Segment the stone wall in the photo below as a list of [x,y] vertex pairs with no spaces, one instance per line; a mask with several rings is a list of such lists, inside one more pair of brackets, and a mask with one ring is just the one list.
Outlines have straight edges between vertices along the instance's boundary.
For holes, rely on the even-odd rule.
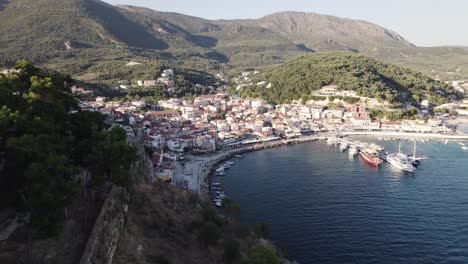
[[[113,263],[113,257],[119,241],[120,234],[124,227],[128,210],[128,206],[130,202],[130,194],[125,188],[121,187],[113,186],[108,196],[104,202],[100,212],[95,222],[79,264],[93,264],[98,263],[109,264]],[[152,163],[145,151],[141,135],[128,138],[128,141],[135,145],[137,149],[138,160],[133,167],[133,174],[137,183],[146,183],[150,184],[155,181]]]
[[113,187],[108,197],[102,207],[99,215],[95,222],[94,226],[80,261],[80,264],[86,264],[99,263],[112,264],[114,253],[115,252],[122,228],[123,228],[128,210],[128,206],[130,198],[129,193],[124,188],[113,186]]

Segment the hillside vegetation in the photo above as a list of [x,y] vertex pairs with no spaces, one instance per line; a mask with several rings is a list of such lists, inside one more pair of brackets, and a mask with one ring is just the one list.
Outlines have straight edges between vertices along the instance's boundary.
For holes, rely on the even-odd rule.
[[129,206],[128,220],[120,237],[119,244],[113,261],[118,264],[131,263],[185,263],[216,264],[220,263],[279,264],[280,260],[274,247],[262,238],[268,238],[268,228],[264,225],[259,225],[255,233],[235,220],[235,215],[239,213],[239,208],[234,204],[225,210],[226,214],[225,218],[218,216],[216,211],[210,205],[198,200],[197,195],[186,191],[177,190],[174,187],[159,183],[152,186],[144,185],[136,185]]
[[[111,182],[121,186],[126,186],[132,182],[131,167],[136,158],[134,147],[127,144],[125,130],[116,127],[111,129],[104,123],[104,117],[98,113],[81,111],[70,90],[73,81],[70,77],[53,72],[44,71],[22,60],[16,66],[17,72],[6,75],[0,74],[0,164],[4,164],[0,169],[0,209],[11,208],[30,215],[29,222],[33,237],[49,237],[59,231],[65,217],[64,209],[83,192],[100,190],[105,182]],[[76,176],[85,171],[90,173],[88,180]]]
[[254,85],[241,90],[240,95],[246,97],[261,97],[273,103],[283,103],[309,96],[313,92],[326,85],[335,84],[342,90],[351,90],[356,91],[358,95],[387,101],[400,106],[405,102],[420,103],[424,98],[437,105],[459,96],[452,87],[434,80],[423,74],[401,67],[380,62],[362,55],[349,52],[330,52],[304,56],[272,68],[254,80],[254,84],[264,80],[272,85],[270,89],[263,85]]
[[[42,66],[69,73],[76,77],[86,76],[87,81],[114,83],[119,79],[140,78],[121,65],[133,61],[149,65],[155,62],[177,68],[190,68],[214,74],[221,71],[225,73],[244,68],[261,67],[282,63],[290,59],[314,52],[337,50],[359,52],[380,60],[408,66],[413,69],[446,79],[459,79],[468,78],[468,52],[462,48],[417,48],[395,32],[371,23],[311,13],[285,12],[274,14],[257,19],[239,20],[208,20],[176,13],[160,12],[151,9],[129,6],[113,6],[98,0],[2,0],[0,6],[0,67],[12,67],[18,59],[26,59]],[[112,68],[113,74],[106,73],[106,68]]]

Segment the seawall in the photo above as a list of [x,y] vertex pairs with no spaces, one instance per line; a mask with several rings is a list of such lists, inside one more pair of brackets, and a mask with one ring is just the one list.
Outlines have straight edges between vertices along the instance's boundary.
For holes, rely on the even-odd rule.
[[236,155],[239,155],[244,153],[262,150],[290,145],[315,141],[321,139],[326,139],[326,137],[310,136],[312,137],[306,137],[294,139],[276,141],[267,143],[252,145],[235,149],[229,150],[219,154],[211,159],[207,161],[200,167],[199,176],[199,194],[202,198],[209,199],[210,191],[210,176],[213,172],[215,167],[219,164],[224,161],[232,158]]

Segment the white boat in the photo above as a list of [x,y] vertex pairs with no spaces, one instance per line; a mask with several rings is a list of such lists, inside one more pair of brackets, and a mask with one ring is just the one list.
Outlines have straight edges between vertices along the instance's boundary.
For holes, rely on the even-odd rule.
[[223,165],[224,170],[225,169],[230,169],[231,167],[232,166],[226,163]]
[[225,172],[220,172],[216,174],[218,175],[216,176],[224,176],[228,174]]
[[464,150],[468,150],[468,147],[467,146],[463,146],[462,149]]
[[327,139],[327,143],[330,145],[334,145],[340,142],[338,140],[336,137],[331,137]]
[[345,143],[342,143],[339,148],[340,150],[340,151],[344,152],[345,151],[349,148],[349,145]]
[[215,170],[217,173],[223,172],[224,171],[224,167],[222,166]]
[[220,201],[218,201],[214,204],[218,207],[221,207],[222,206],[222,202]]
[[235,155],[236,158],[243,158],[243,156],[241,155]]
[[354,147],[350,147],[349,150],[349,154],[353,156],[355,156],[359,154],[359,153],[358,149]]
[[414,172],[416,169],[413,164],[413,160],[412,160],[405,155],[401,153],[400,148],[401,150],[401,142],[399,145],[399,149],[398,153],[396,153],[388,154],[386,159],[388,163],[397,168],[404,171],[410,172]]
[[221,186],[221,183],[217,182],[212,183],[213,186]]
[[373,143],[371,143],[370,146],[370,148],[375,149],[377,151],[383,151],[384,149],[384,147],[378,145]]
[[235,164],[234,162],[227,162],[225,163],[230,165],[231,165],[231,166]]

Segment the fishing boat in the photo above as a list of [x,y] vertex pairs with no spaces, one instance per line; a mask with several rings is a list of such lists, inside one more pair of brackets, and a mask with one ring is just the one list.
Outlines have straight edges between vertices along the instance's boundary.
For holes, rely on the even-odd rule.
[[373,149],[372,149],[367,148],[360,151],[361,156],[365,161],[371,165],[375,166],[379,166],[382,162],[382,161],[378,155],[378,152]]
[[357,148],[355,147],[350,147],[349,150],[349,155],[355,156],[359,154],[359,152]]
[[387,162],[393,166],[401,170],[409,172],[414,172],[416,169],[413,164],[413,160],[411,159],[407,156],[401,153],[401,143],[399,143],[399,149],[398,153],[396,153],[388,154],[386,158]]
[[215,170],[217,173],[220,173],[224,171],[224,167],[222,166]]
[[237,158],[243,158],[243,156],[241,155],[233,155]]

